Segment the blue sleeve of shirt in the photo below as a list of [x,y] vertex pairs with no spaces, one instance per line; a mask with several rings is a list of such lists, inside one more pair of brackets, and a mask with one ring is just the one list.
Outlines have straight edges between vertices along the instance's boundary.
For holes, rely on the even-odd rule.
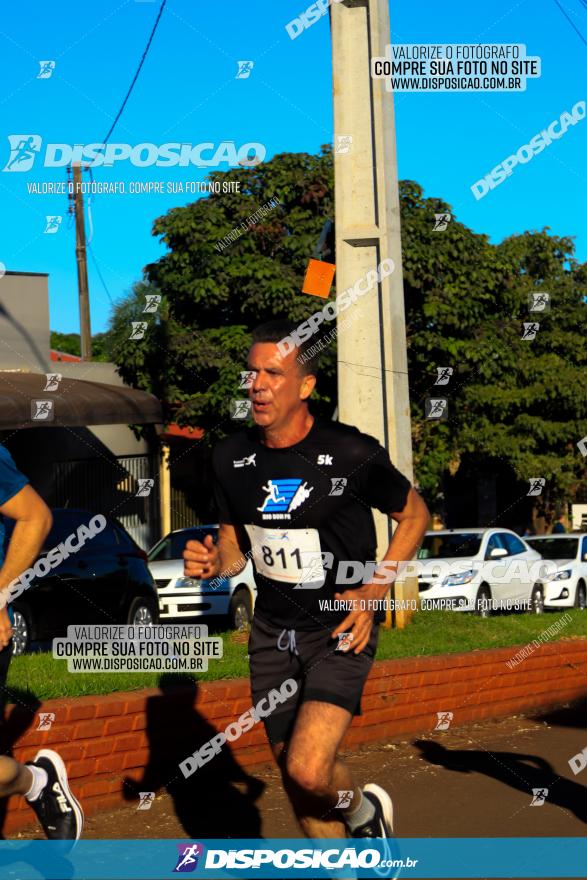
[[20,491],[29,482],[25,476],[17,469],[11,456],[4,446],[0,444],[0,506],[4,504]]

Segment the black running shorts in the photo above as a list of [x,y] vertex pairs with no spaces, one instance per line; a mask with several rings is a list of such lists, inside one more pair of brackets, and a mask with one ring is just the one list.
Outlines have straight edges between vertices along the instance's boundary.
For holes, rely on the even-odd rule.
[[328,629],[305,631],[285,630],[273,627],[255,615],[249,640],[249,653],[251,688],[254,706],[266,698],[269,691],[279,690],[286,679],[295,679],[298,690],[263,719],[269,741],[274,744],[287,741],[290,737],[297,712],[302,702],[311,700],[337,705],[356,715],[361,715],[360,703],[365,682],[374,660],[378,636],[378,625],[374,624],[367,646],[358,654],[337,650],[338,640],[333,640]]

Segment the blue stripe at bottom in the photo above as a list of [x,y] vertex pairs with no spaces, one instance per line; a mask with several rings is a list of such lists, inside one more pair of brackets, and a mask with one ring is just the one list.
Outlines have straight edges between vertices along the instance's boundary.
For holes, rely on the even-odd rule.
[[[433,878],[585,878],[587,874],[587,838],[539,838],[405,838],[392,841],[348,840],[324,840],[318,845],[303,839],[240,840],[236,839],[164,840],[81,840],[68,851],[69,844],[52,841],[0,841],[0,877],[4,880],[70,880],[164,880],[184,875],[194,878],[320,878],[372,878],[376,877]],[[396,862],[393,867],[376,869],[372,866],[383,851]],[[356,867],[360,860],[369,867]],[[308,867],[294,867],[305,861]],[[341,867],[340,859],[347,860]]]

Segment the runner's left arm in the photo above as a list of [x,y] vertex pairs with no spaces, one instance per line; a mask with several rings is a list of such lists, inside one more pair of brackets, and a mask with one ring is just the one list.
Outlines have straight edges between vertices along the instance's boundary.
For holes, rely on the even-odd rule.
[[[386,553],[381,561],[396,563],[396,569],[403,562],[411,560],[420,546],[430,521],[430,513],[424,501],[415,489],[411,487],[408,493],[404,508],[398,512],[391,513],[390,517],[398,523]],[[386,583],[382,583],[380,587],[381,595],[377,598],[383,598],[389,588],[389,579]],[[378,583],[376,578],[374,584]]]
[[5,560],[0,569],[0,591],[4,589],[30,566],[37,558],[52,524],[52,515],[44,501],[30,485],[25,485],[20,491],[0,506],[0,514],[16,521],[8,547]]
[[6,647],[12,635],[12,629],[6,607],[9,596],[7,587],[34,563],[52,524],[52,515],[46,504],[30,485],[26,485],[0,506],[0,514],[16,521],[8,547],[5,559],[0,569],[0,650]]

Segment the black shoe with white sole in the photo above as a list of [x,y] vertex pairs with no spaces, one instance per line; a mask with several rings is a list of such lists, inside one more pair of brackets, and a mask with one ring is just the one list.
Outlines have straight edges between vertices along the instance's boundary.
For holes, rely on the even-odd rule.
[[[373,804],[375,811],[373,819],[353,830],[351,834],[351,838],[363,838],[382,839],[384,842],[382,846],[382,860],[399,860],[399,852],[396,841],[393,837],[393,802],[385,790],[375,784],[369,783],[362,790],[363,796]],[[391,878],[398,876],[399,870],[391,866],[387,867],[381,866],[373,869],[379,876]]]
[[360,826],[352,832],[352,837],[357,838],[387,838],[393,836],[393,805],[390,796],[380,787],[374,784],[369,783],[362,790],[363,794],[373,805],[375,809],[375,815],[371,821]]
[[70,790],[65,766],[62,759],[55,751],[47,749],[41,749],[32,761],[27,763],[43,769],[47,772],[48,780],[39,797],[28,802],[36,814],[49,840],[77,840],[81,836],[84,818],[81,806]]

